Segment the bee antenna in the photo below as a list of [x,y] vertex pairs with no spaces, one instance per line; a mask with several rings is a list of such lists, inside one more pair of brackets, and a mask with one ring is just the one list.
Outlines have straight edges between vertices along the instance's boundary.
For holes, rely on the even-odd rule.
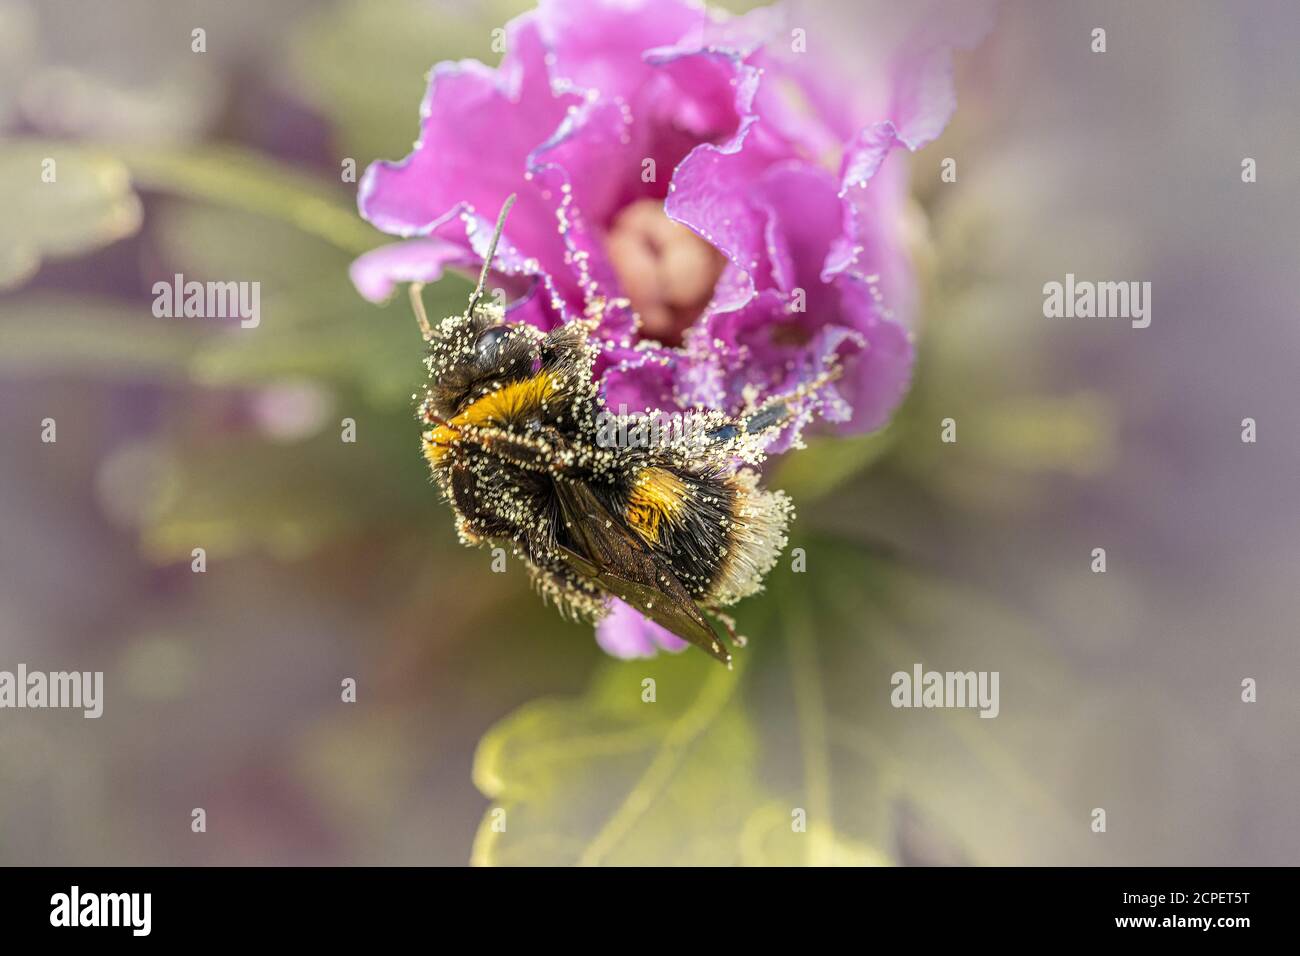
[[501,209],[492,238],[485,257],[476,288],[470,298],[467,314],[472,314],[475,307],[482,296],[487,276],[491,266],[499,240],[502,234],[506,218],[516,199],[516,194],[512,193],[505,201]]

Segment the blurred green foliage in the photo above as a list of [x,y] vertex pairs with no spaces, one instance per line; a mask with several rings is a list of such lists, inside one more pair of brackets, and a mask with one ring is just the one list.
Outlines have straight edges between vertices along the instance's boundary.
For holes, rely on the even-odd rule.
[[[1043,728],[1025,717],[1046,710],[1068,686],[1062,663],[1034,648],[1033,634],[1003,608],[940,577],[912,572],[842,540],[804,536],[795,538],[817,564],[810,574],[774,571],[766,593],[743,606],[742,621],[751,640],[733,674],[699,654],[602,664],[583,697],[533,701],[500,723],[479,744],[474,781],[494,802],[480,827],[473,860],[481,864],[885,864],[901,861],[998,861],[1016,858],[1038,839],[1061,840],[1073,811],[1065,795],[1045,791],[1036,770],[1019,756]],[[960,634],[999,635],[996,646],[981,647],[981,659],[1012,660],[1037,675],[1034,687],[994,724],[964,710],[900,715],[888,703],[888,676],[901,662],[961,658]],[[926,846],[899,845],[900,807],[926,820]],[[654,702],[645,700],[646,680],[654,680]]]
[[0,149],[0,206],[6,211],[0,221],[0,290],[19,285],[33,276],[45,256],[68,257],[88,252],[134,233],[140,227],[141,207],[122,163],[108,158],[75,151],[70,155],[43,144],[15,143]]

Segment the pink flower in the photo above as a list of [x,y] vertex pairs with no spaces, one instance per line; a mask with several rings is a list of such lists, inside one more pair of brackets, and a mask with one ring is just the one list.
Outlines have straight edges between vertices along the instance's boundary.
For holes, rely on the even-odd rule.
[[621,600],[613,599],[608,613],[598,624],[596,630],[597,641],[603,650],[614,656],[627,659],[653,657],[660,649],[676,653],[688,647],[688,643],[645,617]]
[[[846,371],[819,395],[819,412],[843,431],[864,432],[883,426],[907,390],[914,358],[909,329],[916,296],[902,234],[908,170],[898,152],[920,148],[940,134],[954,108],[951,50],[974,45],[990,25],[989,5],[979,2],[819,4],[816,10],[765,8],[735,18],[679,0],[546,0],[506,26],[507,52],[496,70],[471,60],[436,65],[421,110],[420,140],[405,160],[371,164],[359,185],[359,210],[373,225],[404,240],[365,254],[354,263],[351,276],[363,296],[380,301],[401,281],[435,281],[447,267],[477,270],[505,196],[518,193],[493,268],[511,298],[509,318],[548,329],[582,315],[594,297],[607,301],[597,336],[604,350],[597,368],[606,405],[634,411],[704,407],[735,413],[812,381],[837,359]],[[601,645],[614,652],[658,644],[602,637]],[[798,421],[771,450],[784,449],[806,421]]]

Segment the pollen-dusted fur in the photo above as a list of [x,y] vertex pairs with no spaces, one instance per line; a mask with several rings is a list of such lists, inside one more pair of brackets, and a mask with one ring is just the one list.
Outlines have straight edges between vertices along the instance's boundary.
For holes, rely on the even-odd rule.
[[598,350],[588,335],[598,322],[603,303],[592,302],[587,318],[544,333],[528,325],[507,323],[500,307],[482,300],[482,279],[465,313],[429,327],[413,286],[413,299],[428,341],[429,380],[419,412],[425,454],[435,479],[456,512],[459,535],[465,544],[508,544],[527,567],[539,591],[567,614],[596,622],[607,612],[610,597],[622,598],[649,618],[729,664],[730,656],[701,611],[711,611],[731,633],[729,620],[717,610],[757,592],[785,546],[793,508],[782,493],[760,489],[757,470],[773,432],[806,419],[808,395],[788,396],[736,419],[715,411],[690,412],[670,436],[635,442],[610,441],[608,423],[645,423],[645,416],[613,416],[605,411],[592,371]]
[[662,523],[679,524],[684,510],[688,505],[690,490],[684,481],[670,470],[648,465],[633,477],[626,507],[626,515],[629,526],[649,544],[655,546],[661,543],[661,527]]

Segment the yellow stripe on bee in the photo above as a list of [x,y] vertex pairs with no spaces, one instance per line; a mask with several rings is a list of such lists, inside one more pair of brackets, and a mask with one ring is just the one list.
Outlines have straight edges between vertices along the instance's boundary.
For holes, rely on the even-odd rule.
[[508,384],[479,398],[443,425],[424,433],[424,455],[431,464],[437,463],[446,452],[449,444],[455,439],[460,428],[479,426],[505,426],[517,421],[536,411],[559,391],[553,374],[542,372],[528,379]]
[[641,470],[634,481],[627,503],[625,516],[631,528],[649,543],[658,543],[661,524],[666,521],[672,523],[681,510],[688,494],[687,484],[669,470],[653,467],[648,467]]

